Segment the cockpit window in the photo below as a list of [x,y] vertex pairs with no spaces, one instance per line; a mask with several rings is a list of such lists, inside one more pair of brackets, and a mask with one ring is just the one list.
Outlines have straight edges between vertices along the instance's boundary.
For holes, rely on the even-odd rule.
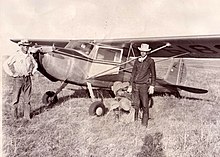
[[103,48],[99,47],[97,54],[96,59],[103,60],[113,61],[116,62],[120,62],[121,56],[121,52],[122,54],[121,50],[117,49]]

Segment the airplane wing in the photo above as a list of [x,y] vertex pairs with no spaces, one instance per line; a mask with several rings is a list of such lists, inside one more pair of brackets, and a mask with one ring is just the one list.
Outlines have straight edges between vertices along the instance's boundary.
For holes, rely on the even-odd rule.
[[[138,48],[141,44],[142,43],[148,43],[152,49],[152,50],[164,45],[167,43],[171,43],[171,46],[162,49],[151,54],[152,57],[169,57],[178,56],[178,55],[183,58],[220,58],[220,35],[209,35],[205,36],[187,36],[165,37],[158,37],[146,38],[114,39],[109,39],[79,40],[47,40],[41,39],[43,40],[35,39],[28,39],[33,43],[39,45],[52,46],[64,48],[71,41],[71,42],[75,41],[76,42],[108,45],[109,46],[121,48],[125,49],[124,50],[124,55],[128,54],[130,48],[132,47],[135,56],[139,56],[139,53]],[[20,39],[13,39],[10,41],[16,42],[16,43],[20,41]]]
[[[183,58],[220,58],[220,35],[216,35],[212,36],[208,35],[209,36],[189,36],[165,37],[145,38],[129,39],[107,40],[98,41],[103,44],[119,47],[121,47],[128,51],[132,43],[132,47],[136,55],[139,55],[139,52],[137,48],[142,44],[140,43],[148,43],[152,49],[155,49],[166,44],[166,43],[170,43],[171,45],[152,54],[150,55],[153,57],[169,57],[176,56],[180,55]],[[186,54],[184,55],[181,54]]]
[[[62,40],[46,39],[29,39],[27,40],[33,44],[33,45],[46,46],[51,46],[62,47],[62,48],[66,46],[69,42],[71,40]],[[18,43],[21,39],[11,39],[12,42]]]
[[[88,43],[94,43],[94,40],[89,40],[83,39],[77,40],[73,40],[65,39],[67,40],[57,39],[29,39],[27,40],[33,44],[31,45],[46,46],[54,46],[58,48],[65,48],[69,43],[73,44],[74,42],[79,44]],[[12,42],[16,43],[20,42],[21,39],[11,39]]]

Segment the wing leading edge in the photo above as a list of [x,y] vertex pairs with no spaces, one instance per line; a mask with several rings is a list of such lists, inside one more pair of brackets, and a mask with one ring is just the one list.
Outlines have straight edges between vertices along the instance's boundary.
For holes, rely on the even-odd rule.
[[[178,56],[178,55],[182,58],[220,58],[220,35],[216,35],[214,36],[189,36],[163,37],[147,38],[125,39],[114,40],[104,41],[104,40],[100,43],[116,46],[123,47],[123,48],[128,50],[131,44],[134,51],[137,56],[139,53],[137,47],[139,47],[142,43],[146,43],[150,44],[151,48],[155,49],[167,43],[171,43],[171,46],[165,48],[150,55],[153,57],[167,57]],[[180,55],[183,54],[185,55]]]
[[[187,36],[165,37],[146,38],[120,39],[106,39],[100,40],[102,39],[92,40],[72,40],[72,41],[79,42],[83,42],[97,44],[102,44],[115,47],[122,48],[123,48],[125,53],[124,55],[126,55],[131,47],[132,47],[135,54],[135,55],[139,55],[139,52],[137,48],[142,44],[140,43],[146,43],[150,44],[151,48],[155,49],[167,43],[171,43],[171,46],[165,48],[150,55],[153,57],[167,57],[178,56],[178,55],[182,58],[220,58],[220,35],[209,35],[207,36]],[[42,45],[61,47],[64,48],[70,41],[71,40],[35,40],[30,39],[30,40],[33,44]],[[13,39],[10,41],[16,42],[16,43],[20,41],[19,39]]]

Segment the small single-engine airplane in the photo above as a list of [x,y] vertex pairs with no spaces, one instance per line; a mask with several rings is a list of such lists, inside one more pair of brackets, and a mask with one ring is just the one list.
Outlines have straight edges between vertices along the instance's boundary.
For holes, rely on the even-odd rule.
[[[129,81],[134,61],[139,55],[137,47],[141,45],[141,43],[148,43],[152,49],[150,56],[155,57],[170,58],[171,62],[164,79],[158,78],[156,80],[155,93],[166,93],[171,94],[177,97],[180,97],[179,89],[195,93],[207,93],[208,90],[184,86],[179,84],[180,77],[183,67],[183,63],[182,58],[220,58],[220,36],[187,36],[185,37],[174,37],[152,38],[119,39],[109,40],[106,39],[102,40],[39,40],[31,39],[28,41],[32,42],[33,46],[34,57],[39,65],[38,70],[51,81],[62,81],[62,85],[55,92],[51,91],[47,91],[42,98],[43,103],[47,104],[50,103],[56,103],[58,99],[57,96],[68,83],[83,86],[87,86],[92,100],[94,97],[93,88],[101,88],[110,89],[114,82],[118,81],[125,82]],[[104,105],[101,101],[92,103],[88,111],[95,114],[97,109],[102,110],[101,115],[104,114]],[[18,43],[21,39],[11,39],[12,42]],[[174,57],[179,60],[175,62]]]

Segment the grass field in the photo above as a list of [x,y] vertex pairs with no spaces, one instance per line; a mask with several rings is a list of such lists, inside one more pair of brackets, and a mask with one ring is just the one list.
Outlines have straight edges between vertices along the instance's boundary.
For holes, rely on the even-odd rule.
[[[76,157],[144,157],[148,156],[157,157],[216,157],[220,156],[220,106],[219,102],[220,88],[220,61],[187,60],[185,63],[187,67],[187,75],[185,85],[208,89],[209,93],[201,95],[184,92],[180,93],[186,98],[180,99],[172,97],[154,97],[154,106],[150,110],[149,128],[145,128],[138,122],[129,121],[124,120],[122,115],[120,121],[116,121],[114,114],[110,113],[108,116],[98,117],[89,116],[88,111],[91,101],[85,93],[80,96],[73,91],[67,90],[62,91],[59,95],[59,100],[57,104],[49,108],[45,107],[41,101],[42,95],[48,90],[54,90],[61,86],[59,82],[53,83],[43,77],[38,76],[33,77],[33,82],[32,109],[34,115],[30,123],[24,125],[21,118],[15,122],[13,120],[10,103],[12,94],[13,80],[3,73],[3,101],[3,149],[4,155],[10,157],[15,156],[21,157],[28,156],[35,157],[39,156],[46,157],[50,157],[54,156],[59,157],[67,157],[71,156]],[[106,103],[113,100],[110,98],[105,98]],[[20,107],[24,101],[21,99]]]

